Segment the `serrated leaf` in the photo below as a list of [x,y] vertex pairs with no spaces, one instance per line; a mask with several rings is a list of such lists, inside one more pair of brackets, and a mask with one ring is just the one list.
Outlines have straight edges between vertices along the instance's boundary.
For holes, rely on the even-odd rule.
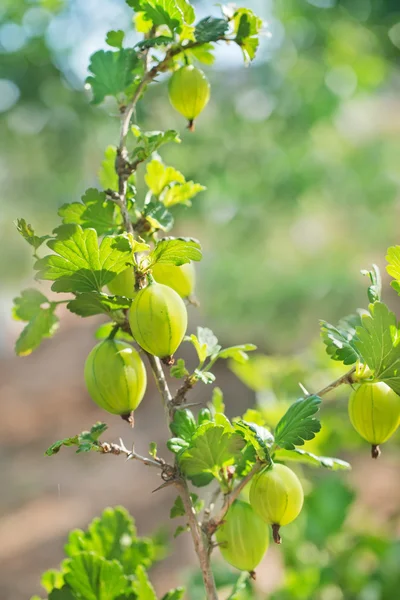
[[268,429],[257,424],[244,421],[241,419],[235,422],[235,430],[242,435],[246,442],[253,446],[260,461],[265,462],[270,462],[270,457],[269,448],[272,444],[274,440],[274,437]]
[[101,167],[99,171],[99,181],[104,190],[111,189],[109,190],[118,191],[118,176],[115,169],[115,163],[117,154],[117,150],[115,146],[110,145],[106,149],[104,153],[104,158],[102,162]]
[[230,358],[242,364],[248,361],[249,358],[247,352],[256,350],[258,347],[253,344],[243,344],[239,345],[226,348],[218,351],[215,357],[226,359]]
[[21,218],[16,220],[15,224],[18,231],[25,240],[34,248],[34,253],[50,236],[47,235],[43,236],[37,236],[34,231],[31,225],[26,223],[25,219]]
[[136,47],[142,49],[146,49],[155,47],[163,45],[167,45],[174,42],[174,38],[170,36],[159,35],[159,36],[139,41],[136,45]]
[[181,496],[177,496],[172,507],[170,511],[170,517],[171,519],[185,516],[185,510]]
[[400,335],[396,316],[390,311],[386,305],[380,302],[376,302],[370,305],[370,313],[362,315],[362,325],[357,328],[357,338],[356,347],[361,355],[361,361],[369,367],[377,380],[384,382],[388,385],[398,394],[400,394]]
[[189,447],[189,443],[183,439],[179,437],[175,437],[169,439],[166,444],[168,449],[174,454],[178,454],[183,450]]
[[41,584],[44,589],[49,593],[55,588],[61,588],[64,583],[64,577],[62,572],[55,569],[51,569],[42,574],[41,580]]
[[222,426],[215,425],[212,423],[206,423],[198,427],[198,428],[192,439],[191,446],[178,457],[179,463],[182,470],[188,478],[200,475],[210,474],[217,478],[221,469],[235,463],[235,460],[239,458],[245,443],[243,439],[239,434],[226,432]]
[[167,210],[163,204],[156,200],[157,201],[151,201],[145,205],[142,214],[147,220],[151,225],[154,229],[159,230],[166,232],[170,231],[173,227],[174,221],[172,214]]
[[197,425],[193,414],[190,410],[185,408],[185,409],[175,410],[173,420],[170,425],[171,432],[175,434],[175,436],[181,438],[187,442],[190,442],[197,428]]
[[58,211],[59,216],[61,216],[63,224],[76,224],[80,225],[84,228],[93,228],[97,231],[98,235],[101,235],[113,232],[116,226],[114,218],[116,205],[111,202],[107,201],[105,193],[93,188],[89,188],[82,197],[82,202],[76,202],[62,205]]
[[274,456],[274,460],[284,461],[293,461],[311,465],[313,466],[322,467],[333,470],[350,470],[351,466],[348,462],[335,458],[322,456],[318,456],[314,454],[298,448],[292,450],[280,449],[275,452]]
[[189,55],[193,59],[197,60],[202,63],[210,66],[215,63],[214,46],[210,43],[206,43],[199,46],[197,46],[187,50],[185,50],[185,55]]
[[200,192],[205,190],[206,188],[200,184],[189,181],[181,184],[178,183],[170,187],[169,188],[162,197],[162,201],[165,207],[169,208],[176,205],[181,204],[187,206],[191,206],[190,200],[194,197]]
[[205,384],[210,384],[214,382],[216,378],[214,374],[210,372],[197,369],[195,369],[194,374],[198,380],[204,383]]
[[203,43],[211,42],[215,42],[223,38],[227,32],[229,28],[229,24],[226,20],[221,18],[217,18],[209,16],[203,19],[196,25],[195,32],[195,38],[197,42],[205,42]]
[[174,539],[175,539],[180,535],[183,533],[190,531],[190,529],[188,525],[183,526],[181,525],[177,527],[173,535]]
[[368,288],[368,298],[371,303],[381,300],[382,288],[382,284],[380,272],[378,265],[373,264],[371,270],[363,270],[360,272],[364,275],[369,277],[371,284]]
[[113,600],[128,590],[129,585],[129,581],[123,573],[121,565],[115,560],[109,561],[100,556],[87,552],[82,552],[71,559],[64,562],[65,574],[65,580],[74,592],[87,600]]
[[388,249],[386,259],[388,263],[386,269],[389,275],[395,280],[391,282],[391,285],[400,296],[400,246],[394,246],[389,248]]
[[240,8],[235,13],[233,19],[234,29],[235,35],[236,33],[235,41],[242,49],[245,61],[248,62],[252,61],[255,57],[259,42],[259,35],[263,27],[263,21],[253,13],[250,9]]
[[214,334],[211,329],[207,328],[197,327],[197,336],[193,334],[189,336],[185,337],[185,341],[191,342],[195,348],[199,359],[200,364],[204,363],[207,357],[218,353],[221,347],[218,343],[218,339]]
[[211,404],[214,410],[214,413],[218,414],[219,413],[224,414],[225,410],[225,405],[223,399],[224,398],[222,390],[219,387],[215,387],[213,390]]
[[275,429],[275,446],[292,451],[296,445],[303,445],[305,441],[313,439],[316,433],[320,431],[321,427],[320,421],[313,416],[318,412],[321,400],[317,395],[312,395],[305,398],[301,398],[293,403],[278,423]]
[[185,178],[182,173],[181,173],[172,167],[168,167],[159,159],[156,158],[149,162],[146,169],[145,182],[154,195],[159,196],[165,188],[173,183],[185,183]]
[[150,442],[149,447],[149,455],[154,458],[156,458],[157,454],[157,443],[154,442]]
[[15,351],[18,356],[26,356],[32,353],[40,344],[45,338],[52,337],[57,330],[59,325],[59,319],[54,313],[56,306],[48,301],[48,299],[40,292],[34,289],[29,289],[22,292],[21,296],[14,299],[13,316],[14,319],[28,322],[16,342]]
[[41,279],[54,281],[52,289],[58,292],[70,292],[79,293],[95,291],[100,292],[103,286],[112,280],[114,276],[124,270],[132,261],[132,251],[127,237],[120,235],[114,237],[108,236],[103,238],[99,247],[97,234],[94,229],[82,229],[79,225],[75,227],[75,231],[69,238],[61,240],[52,240],[48,242],[48,247],[55,253],[35,262],[35,268],[38,272],[37,277]]
[[51,591],[48,597],[48,600],[77,600],[77,596],[73,591],[69,585],[64,585],[63,587],[59,589],[55,589]]
[[184,359],[178,359],[176,364],[170,368],[170,375],[175,378],[180,379],[185,377],[189,375],[189,372],[186,368]]
[[106,38],[106,42],[109,46],[117,48],[122,48],[123,41],[125,36],[125,33],[121,30],[112,30],[107,33]]
[[134,135],[137,139],[137,144],[131,156],[132,160],[136,159],[141,162],[144,161],[148,158],[162,146],[168,143],[180,143],[181,141],[178,132],[174,130],[160,131],[152,131],[144,132],[135,124],[131,129]]
[[127,309],[131,306],[132,300],[124,297],[116,296],[109,296],[103,293],[95,292],[87,292],[77,295],[75,299],[71,301],[67,304],[67,308],[72,312],[82,317],[88,317],[100,314],[104,314],[112,316],[113,312]]
[[100,50],[92,55],[89,67],[91,74],[85,81],[92,87],[93,96],[92,103],[99,104],[109,95],[116,97],[126,91],[129,86],[133,84],[134,80],[134,71],[140,65],[140,61],[136,52],[132,49],[124,49],[122,48],[117,51],[108,51]]
[[73,446],[78,446],[76,453],[82,452],[86,452],[91,450],[100,451],[101,449],[98,442],[99,438],[107,429],[107,424],[99,422],[92,426],[91,431],[85,431],[75,436],[59,440],[53,444],[46,450],[45,455],[50,456],[58,453],[62,446],[68,447]]
[[336,327],[322,320],[320,322],[322,339],[326,347],[327,354],[334,360],[343,362],[343,364],[348,365],[354,364],[360,357],[356,344],[357,340],[356,329],[361,323],[361,318],[359,314],[354,314],[341,319]]
[[191,238],[162,238],[156,245],[153,251],[147,256],[148,266],[150,268],[155,264],[170,264],[178,266],[188,263],[191,261],[200,261],[202,257],[201,247],[198,241]]
[[155,593],[154,589],[149,580],[146,572],[142,566],[139,566],[136,572],[136,576],[132,586],[134,591],[137,595],[138,599],[143,600],[157,600],[157,597]]
[[169,591],[168,593],[163,596],[161,600],[181,600],[184,596],[185,592],[185,588],[179,587]]

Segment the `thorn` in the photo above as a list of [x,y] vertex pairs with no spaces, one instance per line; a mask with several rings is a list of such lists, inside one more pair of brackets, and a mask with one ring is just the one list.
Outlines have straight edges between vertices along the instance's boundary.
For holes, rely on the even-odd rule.
[[311,395],[310,394],[301,382],[298,383],[298,384],[302,392],[307,396]]
[[154,493],[169,486],[174,484],[176,480],[170,480],[166,482],[165,482],[155,489],[151,492]]

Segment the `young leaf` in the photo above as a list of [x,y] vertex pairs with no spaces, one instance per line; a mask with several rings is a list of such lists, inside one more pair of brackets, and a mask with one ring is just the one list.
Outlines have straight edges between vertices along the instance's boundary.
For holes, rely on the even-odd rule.
[[75,451],[78,453],[83,452],[87,452],[91,450],[97,451],[101,450],[98,439],[106,430],[108,426],[104,423],[99,422],[92,426],[91,431],[85,431],[78,435],[60,440],[51,445],[46,451],[44,455],[51,456],[58,453],[62,446],[68,447],[74,445],[79,448]]
[[64,583],[64,578],[63,573],[54,569],[50,569],[44,573],[41,578],[41,584],[49,594],[54,588],[61,588]]
[[202,371],[198,369],[195,369],[194,374],[197,378],[198,380],[203,382],[205,384],[210,384],[214,382],[216,378],[214,374],[210,372],[206,371]]
[[198,241],[190,238],[163,238],[157,243],[155,248],[147,257],[149,269],[156,263],[163,264],[172,264],[178,266],[185,264],[191,261],[200,261],[202,257],[201,247]]
[[215,415],[219,413],[224,414],[225,410],[225,405],[223,399],[223,394],[222,390],[218,387],[214,387],[213,391],[211,403]]
[[72,292],[76,293],[96,291],[100,292],[102,287],[112,280],[114,276],[125,269],[132,261],[132,251],[127,237],[121,235],[103,238],[99,247],[97,234],[94,229],[83,229],[78,225],[72,235],[66,239],[48,241],[48,247],[55,252],[35,262],[35,267],[38,271],[37,278],[54,281],[52,289],[58,292]]
[[174,539],[178,538],[177,537],[183,533],[190,531],[190,529],[188,525],[182,526],[181,525],[177,527],[173,535]]
[[184,451],[179,457],[179,463],[182,470],[189,479],[197,475],[210,474],[217,478],[221,469],[235,463],[236,459],[238,459],[245,443],[242,437],[236,433],[225,432],[224,427],[216,425],[212,423],[205,423],[198,428],[192,440],[190,448]]
[[169,208],[178,204],[181,204],[187,206],[191,206],[190,200],[194,197],[200,192],[205,190],[206,188],[200,184],[196,183],[192,181],[188,181],[180,184],[178,183],[170,187],[165,193],[162,198],[162,201],[165,207]]
[[188,409],[175,410],[172,423],[170,425],[171,430],[176,436],[181,438],[190,444],[190,442],[197,428],[196,422],[192,412]]
[[356,343],[356,347],[361,355],[361,361],[369,367],[373,372],[374,377],[390,386],[397,394],[400,394],[400,336],[396,316],[390,311],[386,305],[380,302],[376,302],[370,305],[370,314],[366,314],[362,315],[362,326],[357,328],[358,341]]
[[155,27],[162,26],[167,26],[172,34],[180,32],[185,22],[184,15],[179,6],[182,2],[182,0],[142,0],[140,3],[140,9],[143,13],[144,18],[151,21]]
[[161,600],[181,600],[184,596],[185,592],[185,588],[179,587],[169,591],[168,593],[163,596]]
[[322,339],[326,347],[327,354],[334,360],[343,362],[343,364],[348,365],[354,364],[361,357],[356,344],[358,339],[356,333],[356,329],[361,323],[361,316],[358,314],[353,314],[341,319],[336,327],[322,320],[320,322]]
[[197,336],[193,334],[189,337],[186,337],[185,340],[191,342],[195,348],[198,355],[199,361],[202,364],[208,356],[218,353],[221,347],[218,343],[218,339],[211,330],[212,329],[199,327],[197,329]]
[[178,359],[176,365],[172,366],[170,370],[170,375],[175,378],[180,379],[185,377],[189,375],[189,371],[186,368],[184,359]]
[[165,232],[170,231],[174,224],[174,220],[172,214],[167,210],[163,204],[158,201],[151,201],[145,205],[142,214],[150,224],[155,230],[161,230]]
[[143,567],[144,566],[139,566],[136,572],[136,577],[132,585],[133,589],[136,594],[138,599],[143,600],[157,600],[157,597],[155,593],[154,589],[149,580],[146,572]]
[[183,450],[189,447],[189,442],[188,442],[183,439],[179,437],[175,437],[169,439],[166,444],[168,449],[174,454],[178,454]]
[[25,219],[18,219],[15,223],[18,231],[25,240],[33,247],[34,251],[35,256],[36,251],[49,237],[48,235],[42,236],[37,236],[34,231],[31,225],[26,223]]
[[118,191],[118,176],[115,169],[115,163],[117,154],[117,150],[115,146],[110,145],[106,149],[104,155],[104,159],[102,162],[101,167],[99,171],[99,181],[104,190],[111,189],[109,190]]
[[255,57],[259,43],[259,39],[258,37],[263,27],[263,21],[253,13],[250,9],[240,8],[235,12],[233,20],[234,26],[234,32],[236,33],[235,42],[241,47],[244,56],[245,62],[251,62]]
[[227,32],[229,28],[229,24],[226,20],[221,18],[217,18],[209,16],[203,19],[196,25],[195,32],[195,38],[197,42],[215,42],[223,38]]
[[154,195],[159,196],[165,187],[173,183],[185,183],[185,179],[184,175],[172,167],[167,167],[159,158],[155,158],[150,162],[149,162],[146,169],[145,182]]
[[398,294],[400,294],[400,246],[395,246],[388,248],[386,259],[388,263],[386,269],[389,275],[395,280],[391,282],[391,286],[395,289]]
[[[132,300],[124,297],[116,296],[109,296],[103,293],[92,291],[94,292],[85,292],[77,295],[75,299],[71,301],[67,304],[67,308],[72,312],[82,317],[88,317],[100,314],[104,314],[112,316],[115,311],[123,310],[127,309],[131,306]],[[131,337],[129,341],[133,341]]]
[[[172,519],[178,517],[182,517],[186,515],[185,510],[181,496],[178,496],[175,500],[174,504],[170,512],[170,518]],[[204,501],[200,499],[196,494],[190,494],[191,499],[195,512],[198,513],[201,511],[204,505]]]
[[278,423],[275,429],[275,446],[292,451],[296,445],[303,445],[306,440],[310,440],[314,438],[316,433],[320,431],[321,427],[320,421],[313,416],[318,412],[321,400],[318,396],[312,395],[305,398],[301,398],[293,403]]
[[140,128],[135,124],[131,129],[136,138],[138,143],[133,152],[132,159],[136,159],[141,162],[145,161],[148,158],[163,145],[170,142],[179,143],[181,142],[178,132],[174,130],[160,131],[156,131],[142,132]]
[[109,561],[100,556],[87,552],[83,552],[64,562],[65,576],[65,580],[72,590],[79,597],[85,598],[85,600],[113,600],[128,590],[130,586],[130,582],[124,574],[121,565],[115,560]]
[[141,63],[137,54],[133,49],[119,49],[117,52],[100,50],[92,55],[89,70],[92,74],[85,80],[92,88],[93,95],[92,104],[100,104],[107,95],[117,97],[124,92],[134,81],[134,70],[138,68]]
[[314,454],[298,448],[294,448],[293,450],[279,449],[274,454],[274,460],[283,461],[292,461],[322,467],[333,470],[350,470],[351,466],[349,463],[340,459],[322,456],[318,456]]
[[215,62],[214,47],[211,43],[205,43],[200,46],[195,47],[185,51],[185,55],[190,57],[193,59],[197,60],[202,63],[207,65],[211,65]]
[[106,40],[106,42],[109,46],[117,48],[122,48],[123,41],[125,36],[125,33],[121,30],[112,30],[107,33]]
[[253,344],[243,344],[234,346],[218,351],[212,358],[216,357],[226,359],[230,358],[242,364],[247,362],[249,358],[247,352],[256,350],[258,347]]
[[235,421],[235,429],[248,443],[252,445],[260,461],[271,463],[269,448],[272,444],[274,440],[274,437],[269,430],[264,427],[241,420]]
[[89,188],[82,198],[82,202],[76,202],[62,205],[58,211],[59,216],[61,216],[63,224],[76,224],[80,225],[84,228],[93,228],[97,231],[98,235],[101,235],[113,232],[116,226],[114,217],[116,206],[113,202],[107,201],[105,193],[93,188]]
[[15,351],[18,356],[26,356],[32,353],[40,344],[45,338],[52,337],[57,330],[59,325],[59,319],[54,313],[56,306],[48,301],[48,299],[40,292],[34,289],[29,289],[22,292],[20,297],[14,299],[13,318],[17,320],[28,322],[16,342]]
[[378,265],[373,264],[371,270],[363,270],[360,272],[364,275],[369,277],[371,284],[368,289],[368,298],[371,303],[381,300],[382,286],[380,271]]

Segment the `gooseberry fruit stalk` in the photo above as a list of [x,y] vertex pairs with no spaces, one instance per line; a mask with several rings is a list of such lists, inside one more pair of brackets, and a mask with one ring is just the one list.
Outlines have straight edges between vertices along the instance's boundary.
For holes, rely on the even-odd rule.
[[394,433],[398,428],[400,416],[400,396],[395,393],[388,385],[383,382],[363,382],[359,386],[350,396],[348,409],[350,420],[354,428],[362,438],[371,444],[371,454],[373,458],[378,458],[380,454],[380,445],[387,441]]

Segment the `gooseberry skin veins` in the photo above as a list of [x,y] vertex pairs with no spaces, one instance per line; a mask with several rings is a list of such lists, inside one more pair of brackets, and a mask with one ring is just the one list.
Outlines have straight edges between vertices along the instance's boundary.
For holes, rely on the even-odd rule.
[[157,282],[168,286],[175,290],[182,298],[186,298],[192,295],[195,287],[195,269],[192,263],[187,263],[180,266],[156,263],[152,270],[153,277]]
[[135,290],[135,279],[133,269],[132,267],[128,267],[128,268],[118,274],[109,282],[107,286],[111,294],[114,295],[123,296],[129,298],[134,298],[137,292]]
[[266,468],[254,477],[251,485],[249,499],[253,510],[268,524],[281,526],[286,525],[295,520],[301,511],[304,499],[304,494],[300,481],[295,473],[285,465],[277,463],[272,466]]
[[388,385],[383,382],[364,382],[350,395],[348,408],[350,420],[355,430],[368,442],[374,446],[381,444],[388,440],[396,430],[399,424],[400,414],[400,398]]
[[174,72],[169,81],[168,88],[170,101],[173,107],[188,120],[192,121],[197,118],[207,105],[210,97],[210,85],[206,77],[203,72],[192,65],[187,65]]
[[109,339],[101,342],[92,349],[85,362],[84,373],[85,382],[90,396],[96,404],[112,414],[125,415],[135,410],[142,400],[146,389],[147,379],[146,370],[138,352],[130,345],[122,341]]
[[133,302],[129,311],[129,321],[132,334],[137,343],[146,351],[162,359],[170,357],[174,354],[182,341],[187,329],[187,310],[182,298],[169,286],[153,282],[143,289],[139,291]]
[[217,529],[216,538],[222,555],[227,562],[239,570],[252,572],[261,561],[269,545],[269,530],[268,526],[254,511],[249,503],[239,500],[235,500],[229,509],[225,517],[222,525]]

